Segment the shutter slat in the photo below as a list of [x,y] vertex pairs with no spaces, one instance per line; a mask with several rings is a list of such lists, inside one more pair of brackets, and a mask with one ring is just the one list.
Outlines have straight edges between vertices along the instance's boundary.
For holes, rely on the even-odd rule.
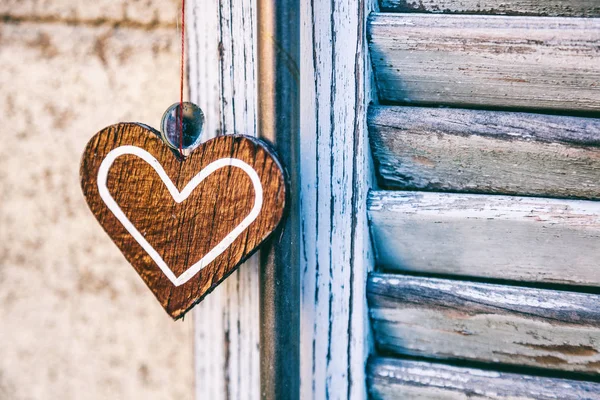
[[593,286],[600,286],[600,202],[520,197],[476,195],[445,193],[373,191],[369,194],[368,209],[371,232],[378,266],[391,271],[408,271],[511,280]]
[[595,17],[600,16],[600,3],[596,0],[506,0],[500,1],[494,0],[380,0],[380,10],[389,12],[452,13],[477,14],[504,15],[525,15],[548,16],[581,17]]
[[373,358],[368,365],[368,385],[372,400],[403,400],[408,399],[431,400],[465,400],[469,399],[488,400],[515,400],[600,400],[600,384],[580,381],[503,373],[478,369],[457,367],[431,363],[388,358]]
[[449,105],[463,107],[484,107],[592,111],[600,111],[600,19],[590,18],[474,16],[466,15],[404,14],[387,14],[375,13],[370,17],[368,26],[370,50],[380,99],[384,101],[428,105]]
[[524,113],[413,107],[371,107],[368,120],[373,155],[382,187],[389,189],[415,189],[555,197],[600,199],[600,119]]
[[525,366],[600,375],[600,295],[576,293],[460,281],[381,274],[374,274],[369,278],[367,290],[374,337],[379,349],[390,353],[452,360],[452,359]]

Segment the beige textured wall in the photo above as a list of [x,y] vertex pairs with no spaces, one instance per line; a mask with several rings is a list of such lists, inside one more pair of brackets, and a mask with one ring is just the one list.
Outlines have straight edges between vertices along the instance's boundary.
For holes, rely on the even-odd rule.
[[138,121],[157,126],[163,111],[178,98],[178,75],[177,0],[0,0],[0,7],[0,247],[0,399],[20,400],[25,399],[191,399],[193,391],[192,336],[191,319],[173,323],[102,230],[88,210],[80,191],[78,179],[79,159],[87,140],[102,127],[121,121]]

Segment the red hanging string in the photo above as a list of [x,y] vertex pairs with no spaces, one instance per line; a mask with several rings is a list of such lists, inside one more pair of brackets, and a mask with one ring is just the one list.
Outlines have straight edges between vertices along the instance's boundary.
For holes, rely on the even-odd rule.
[[180,83],[180,95],[179,118],[179,152],[183,155],[183,105],[184,87],[185,60],[185,0],[182,0],[181,25],[181,60]]

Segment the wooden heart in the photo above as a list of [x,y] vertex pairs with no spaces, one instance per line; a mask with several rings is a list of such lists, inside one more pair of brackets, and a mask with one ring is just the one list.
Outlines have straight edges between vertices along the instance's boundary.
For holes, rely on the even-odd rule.
[[181,317],[231,273],[259,247],[277,227],[284,213],[286,192],[283,169],[267,146],[255,138],[238,135],[222,136],[208,141],[195,150],[185,161],[181,161],[162,141],[157,132],[143,125],[128,123],[111,126],[96,134],[87,145],[81,163],[81,185],[89,207],[102,226],[155,295],[167,312],[176,319]]

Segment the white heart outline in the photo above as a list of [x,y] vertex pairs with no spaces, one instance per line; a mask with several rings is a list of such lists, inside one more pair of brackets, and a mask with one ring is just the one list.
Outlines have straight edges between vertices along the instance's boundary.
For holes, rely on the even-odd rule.
[[[126,145],[114,149],[108,153],[98,169],[97,184],[100,196],[109,209],[132,236],[150,256],[161,270],[176,287],[183,285],[225,251],[237,238],[259,215],[263,204],[263,187],[257,172],[248,164],[237,158],[221,158],[209,164],[191,179],[181,192],[174,185],[162,166],[156,158],[146,151],[136,146]],[[109,169],[117,158],[126,154],[131,154],[139,157],[153,167],[169,191],[175,202],[182,203],[204,179],[219,169],[228,166],[241,168],[250,178],[253,184],[255,192],[255,201],[251,212],[220,242],[197,262],[177,278],[173,272],[158,253],[130,221],[110,194],[107,185]]]

